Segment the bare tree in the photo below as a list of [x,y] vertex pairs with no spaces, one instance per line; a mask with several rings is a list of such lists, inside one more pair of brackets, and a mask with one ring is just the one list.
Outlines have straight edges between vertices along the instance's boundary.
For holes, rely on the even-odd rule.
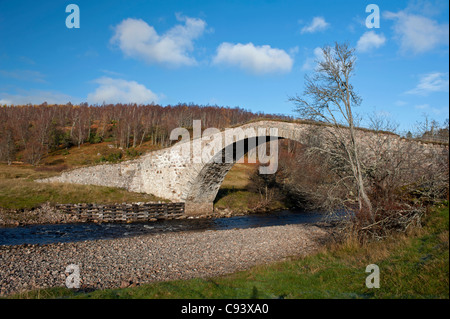
[[[354,49],[347,44],[335,43],[334,47],[327,46],[322,49],[322,59],[317,62],[317,67],[313,75],[305,77],[306,84],[303,96],[297,95],[289,99],[296,104],[296,111],[303,117],[324,122],[332,127],[329,131],[335,141],[340,147],[333,150],[335,156],[340,157],[348,166],[357,191],[357,198],[360,212],[366,211],[371,219],[374,220],[371,202],[366,191],[358,150],[354,116],[352,110],[355,106],[359,106],[362,100],[357,94],[351,82],[352,76],[354,75],[356,58],[354,54]],[[320,148],[319,152],[329,152],[329,150]]]
[[449,139],[449,123],[447,118],[441,126],[438,121],[431,119],[427,113],[422,113],[423,120],[416,123],[415,128],[415,138],[426,141],[430,141],[448,143]]

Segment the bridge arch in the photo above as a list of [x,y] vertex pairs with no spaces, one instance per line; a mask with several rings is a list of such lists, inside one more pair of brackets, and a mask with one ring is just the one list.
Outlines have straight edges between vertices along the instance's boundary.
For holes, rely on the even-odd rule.
[[[292,123],[288,123],[272,121],[266,121],[247,124],[237,128],[245,132],[244,136],[239,139],[234,140],[233,143],[226,144],[217,152],[212,155],[209,161],[200,166],[190,180],[186,183],[182,198],[185,201],[186,213],[191,214],[201,214],[213,212],[213,204],[221,185],[230,169],[246,154],[250,152],[255,152],[257,147],[267,144],[271,141],[278,143],[279,139],[289,139],[301,143],[306,143],[305,132],[305,128]],[[232,152],[234,160],[226,162],[226,156]],[[218,138],[225,142],[225,132],[221,132]],[[239,148],[244,149],[244,152],[235,152]],[[275,158],[276,162],[278,159],[278,151]],[[211,136],[212,141],[217,137]]]

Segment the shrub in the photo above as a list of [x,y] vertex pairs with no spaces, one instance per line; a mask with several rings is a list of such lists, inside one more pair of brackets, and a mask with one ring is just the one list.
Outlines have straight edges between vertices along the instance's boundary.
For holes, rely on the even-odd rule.
[[112,153],[108,155],[105,156],[103,155],[100,157],[99,162],[110,162],[114,163],[118,162],[122,159],[123,155],[121,152],[116,152],[118,153]]

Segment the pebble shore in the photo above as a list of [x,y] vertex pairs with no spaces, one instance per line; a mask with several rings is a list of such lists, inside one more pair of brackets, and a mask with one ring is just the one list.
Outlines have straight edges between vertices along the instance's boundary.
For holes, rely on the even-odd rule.
[[158,281],[200,277],[204,278],[232,273],[240,270],[244,270],[256,265],[281,260],[287,257],[307,255],[318,249],[329,235],[327,230],[313,225],[303,224],[254,228],[211,231],[170,233],[146,235],[127,238],[41,245],[0,246],[0,296],[42,288],[65,286],[66,278],[69,274],[65,272],[67,265],[74,264],[80,267],[81,289],[123,288]]
[[50,224],[69,223],[78,222],[77,218],[71,215],[63,213],[52,205],[46,203],[36,208],[23,210],[4,209],[0,208],[0,227],[7,226],[32,225],[30,224]]

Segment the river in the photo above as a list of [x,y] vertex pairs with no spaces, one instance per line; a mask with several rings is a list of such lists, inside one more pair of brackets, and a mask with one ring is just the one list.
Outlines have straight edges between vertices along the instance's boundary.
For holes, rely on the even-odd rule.
[[325,218],[323,213],[314,213],[292,210],[283,210],[281,211],[224,218],[200,219],[160,220],[155,222],[135,223],[81,223],[59,224],[31,225],[12,227],[0,227],[0,245],[43,244],[103,239],[110,239],[148,234],[183,231],[199,231],[274,226],[292,224],[315,223]]

